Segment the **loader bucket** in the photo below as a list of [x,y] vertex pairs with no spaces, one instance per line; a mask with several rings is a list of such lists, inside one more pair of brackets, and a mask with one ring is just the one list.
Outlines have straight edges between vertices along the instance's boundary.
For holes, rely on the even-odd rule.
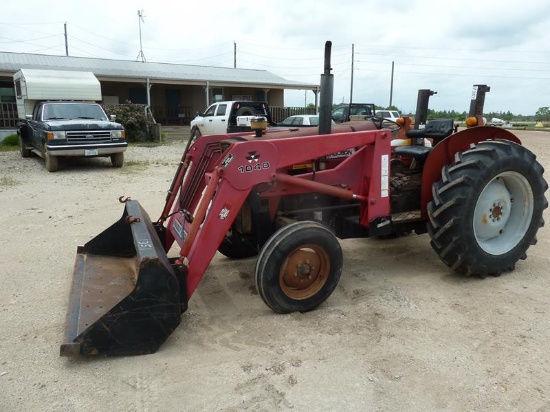
[[180,323],[181,315],[187,308],[186,279],[186,266],[171,264],[149,217],[137,201],[130,200],[125,203],[124,213],[118,221],[83,246],[78,247],[66,320],[64,341],[60,348],[60,356],[93,355],[136,355],[154,353]]

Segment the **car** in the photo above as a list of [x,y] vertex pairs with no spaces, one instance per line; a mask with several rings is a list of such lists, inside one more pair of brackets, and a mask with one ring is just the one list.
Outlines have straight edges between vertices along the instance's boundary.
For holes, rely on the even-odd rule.
[[[319,126],[319,115],[295,115],[288,117],[282,121],[279,125],[282,126],[290,126],[294,127],[299,126]],[[331,124],[336,124],[332,119]]]
[[383,118],[394,122],[401,117],[400,113],[397,111],[385,109],[381,109],[379,110],[377,109],[375,113],[376,118],[377,117],[381,117]]
[[375,112],[375,108],[374,104],[368,103],[351,103],[346,104],[342,104],[336,107],[332,111],[332,118],[336,123],[340,123],[349,121],[352,115],[372,116]]

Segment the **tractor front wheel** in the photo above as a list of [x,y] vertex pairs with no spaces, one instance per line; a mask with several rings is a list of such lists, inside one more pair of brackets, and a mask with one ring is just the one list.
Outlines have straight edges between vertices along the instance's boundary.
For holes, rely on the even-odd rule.
[[484,277],[488,275],[499,276],[502,272],[513,270],[517,261],[526,258],[526,252],[530,245],[536,243],[536,233],[544,223],[542,215],[548,204],[544,194],[548,186],[543,177],[543,169],[532,152],[520,145],[507,141],[486,141],[456,155],[453,163],[443,168],[441,181],[433,185],[433,201],[428,204],[428,228],[431,238],[431,245],[444,263],[459,273]]
[[343,255],[338,240],[328,228],[319,223],[310,221],[300,221],[283,227],[273,234],[263,247],[258,258],[255,275],[256,286],[260,295],[266,304],[274,311],[280,313],[287,313],[297,311],[304,312],[313,310],[327,299],[335,289],[340,278],[343,264]]

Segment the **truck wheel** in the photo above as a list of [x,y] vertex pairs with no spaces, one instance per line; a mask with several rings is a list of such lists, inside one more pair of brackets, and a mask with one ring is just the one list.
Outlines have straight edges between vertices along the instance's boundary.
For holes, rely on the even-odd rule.
[[431,238],[431,245],[444,263],[459,273],[484,277],[488,275],[499,276],[502,272],[513,270],[517,261],[526,258],[526,252],[530,245],[536,243],[536,233],[544,223],[542,215],[548,204],[544,194],[548,186],[543,177],[543,168],[536,160],[536,156],[521,145],[506,141],[487,141],[456,155],[453,163],[444,167],[441,181],[433,185],[433,201],[428,204],[428,228]]
[[196,140],[201,137],[201,133],[199,129],[194,129],[191,133],[191,144],[195,143]]
[[122,152],[118,153],[115,153],[110,155],[111,162],[113,167],[118,168],[122,167],[124,163],[124,153]]
[[242,107],[238,109],[236,113],[236,116],[254,116],[255,114],[254,109],[250,107]]
[[43,151],[45,163],[45,166],[48,172],[56,172],[58,169],[58,157],[54,156],[51,155],[45,146],[44,145]]
[[19,142],[19,147],[20,153],[23,158],[27,158],[31,156],[31,150],[27,148],[27,146],[22,136],[19,134],[18,138]]
[[235,230],[231,230],[231,233],[224,238],[218,249],[221,254],[231,259],[242,259],[251,257],[257,255],[256,245],[249,241],[249,239]]
[[326,227],[319,223],[310,221],[300,221],[283,227],[273,234],[261,250],[256,266],[255,279],[257,289],[264,302],[274,311],[280,313],[287,313],[295,311],[305,312],[314,309],[326,300],[335,289],[340,278],[343,262],[343,254],[337,238]]

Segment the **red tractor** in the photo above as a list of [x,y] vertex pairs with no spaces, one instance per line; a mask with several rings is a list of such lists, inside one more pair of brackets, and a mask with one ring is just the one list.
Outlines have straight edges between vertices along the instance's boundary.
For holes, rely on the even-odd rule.
[[[255,271],[255,284],[263,301],[277,313],[313,310],[326,300],[336,287],[342,272],[343,256],[338,239],[395,236],[407,233],[429,233],[433,249],[447,266],[465,275],[496,276],[513,269],[517,261],[525,258],[528,247],[536,242],[536,233],[543,224],[543,211],[547,206],[542,166],[509,130],[490,126],[473,126],[454,134],[454,120],[432,120],[422,129],[406,130],[410,145],[394,147],[391,139],[397,133],[383,127],[377,119],[335,125],[327,134],[321,121],[320,130],[258,132],[262,136],[235,134],[202,137],[186,147],[159,218],[154,223],[136,200],[126,200],[122,218],[78,250],[61,355],[135,355],[155,352],[180,322],[181,316],[216,252],[238,259],[258,255]],[[488,88],[480,85],[472,102],[470,123],[480,118],[480,105]],[[168,257],[168,252],[176,242],[180,249],[176,257]]]

